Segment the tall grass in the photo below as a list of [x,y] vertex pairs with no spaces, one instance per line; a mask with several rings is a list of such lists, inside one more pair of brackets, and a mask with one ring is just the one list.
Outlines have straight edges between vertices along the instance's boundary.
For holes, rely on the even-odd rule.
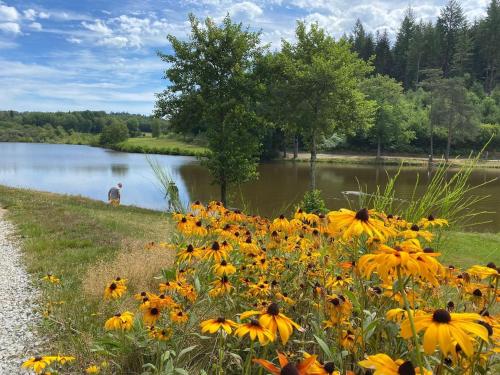
[[481,152],[474,156],[470,155],[467,162],[457,170],[450,165],[444,162],[429,170],[432,175],[431,181],[425,183],[424,187],[418,175],[410,197],[406,200],[398,199],[398,180],[402,166],[394,176],[388,176],[387,184],[382,189],[379,185],[372,195],[360,188],[360,206],[367,206],[372,207],[376,210],[388,213],[397,213],[410,222],[416,222],[421,218],[431,215],[448,219],[451,225],[463,227],[485,223],[478,217],[489,212],[476,210],[477,204],[488,196],[475,195],[475,190],[495,180],[489,180],[477,185],[471,185],[469,181],[472,173],[476,167],[481,156]]
[[187,209],[182,202],[176,184],[169,171],[164,167],[160,164],[158,160],[148,155],[147,154],[146,159],[149,165],[155,176],[159,186],[163,194],[166,201],[169,202],[169,210],[176,212],[186,212]]

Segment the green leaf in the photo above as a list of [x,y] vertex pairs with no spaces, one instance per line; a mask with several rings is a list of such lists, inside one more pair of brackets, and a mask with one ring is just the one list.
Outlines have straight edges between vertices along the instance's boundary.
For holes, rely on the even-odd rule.
[[314,336],[314,337],[323,351],[328,357],[330,359],[334,358],[333,357],[333,354],[330,349],[326,342],[322,340],[322,339],[315,335]]
[[180,351],[178,356],[177,359],[180,360],[182,356],[190,352],[195,349],[199,345],[192,345],[194,346],[187,347]]

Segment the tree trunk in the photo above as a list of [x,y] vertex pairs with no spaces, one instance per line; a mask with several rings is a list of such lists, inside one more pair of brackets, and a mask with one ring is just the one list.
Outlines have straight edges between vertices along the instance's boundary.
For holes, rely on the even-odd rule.
[[419,54],[417,60],[417,65],[416,70],[417,68],[416,75],[416,82],[415,87],[418,87],[419,82],[420,68],[421,54]]
[[220,187],[221,201],[225,208],[227,204],[227,184],[225,180],[223,180],[222,182],[221,180]]
[[286,143],[284,143],[282,153],[283,151],[283,158],[285,159],[287,158],[287,154]]
[[448,126],[447,143],[445,157],[445,161],[448,162],[449,160],[450,151],[451,145],[452,134],[451,125]]
[[[434,129],[432,118],[432,106],[431,108],[430,117],[431,117],[429,122],[430,128],[430,142],[429,159],[429,163],[430,165],[433,161],[433,151],[434,153],[433,146],[433,127]],[[432,102],[432,97],[431,100]]]
[[298,158],[298,152],[299,142],[298,135],[295,135],[294,138],[294,143],[293,158],[296,159]]
[[381,157],[381,140],[379,135],[377,138],[377,159],[378,161]]
[[316,136],[315,132],[313,132],[312,137],[311,148],[310,169],[310,179],[311,177],[310,183],[311,191],[316,189],[316,165],[317,153]]

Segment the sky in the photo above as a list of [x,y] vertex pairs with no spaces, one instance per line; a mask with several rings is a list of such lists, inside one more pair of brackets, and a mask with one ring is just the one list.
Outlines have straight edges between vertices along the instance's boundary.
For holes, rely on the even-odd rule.
[[[163,77],[166,66],[157,56],[157,51],[170,52],[166,37],[169,33],[185,39],[189,31],[187,16],[190,12],[201,18],[209,16],[220,21],[228,12],[233,19],[262,32],[262,40],[275,49],[279,48],[281,39],[292,40],[297,19],[318,23],[336,37],[351,31],[358,17],[370,32],[387,30],[393,40],[406,9],[411,5],[417,19],[435,20],[446,0],[384,0],[195,0],[96,0],[92,1],[78,0],[0,0],[0,110],[39,111],[102,110],[106,111],[151,114],[154,107],[155,94],[160,92],[169,84]],[[484,16],[489,0],[461,0],[462,8],[470,21]]]

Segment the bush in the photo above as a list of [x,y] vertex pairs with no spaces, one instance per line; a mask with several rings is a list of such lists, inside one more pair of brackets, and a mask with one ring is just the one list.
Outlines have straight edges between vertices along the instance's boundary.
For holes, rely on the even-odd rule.
[[126,141],[129,137],[129,131],[127,125],[122,122],[117,121],[113,121],[110,125],[105,126],[100,136],[100,144],[105,145],[114,145],[121,142]]
[[321,190],[312,190],[305,193],[303,198],[301,202],[299,203],[298,208],[307,213],[323,213],[327,212],[326,204],[325,203],[321,196]]

